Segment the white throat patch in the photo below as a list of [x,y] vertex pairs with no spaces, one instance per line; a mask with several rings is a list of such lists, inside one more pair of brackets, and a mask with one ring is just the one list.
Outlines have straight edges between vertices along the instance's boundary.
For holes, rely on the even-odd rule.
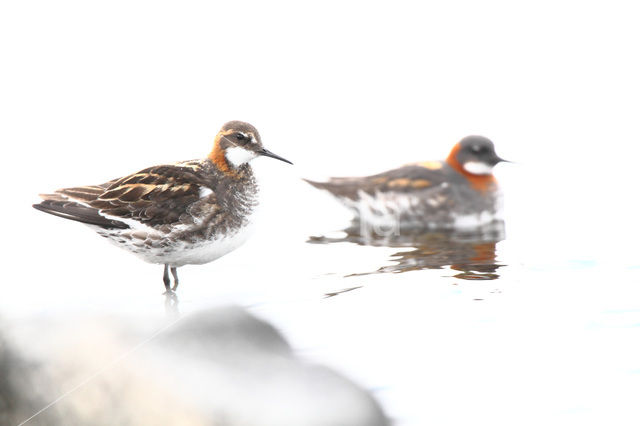
[[488,175],[492,174],[493,167],[486,163],[473,161],[470,161],[463,164],[464,170],[471,174],[482,175]]
[[257,153],[250,151],[238,146],[227,148],[226,153],[226,159],[231,162],[233,166],[237,167],[257,157]]

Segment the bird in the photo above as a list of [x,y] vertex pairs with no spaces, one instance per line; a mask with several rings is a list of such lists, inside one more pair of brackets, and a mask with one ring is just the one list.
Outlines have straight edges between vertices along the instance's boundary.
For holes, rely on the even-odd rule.
[[493,173],[494,166],[505,160],[497,155],[492,141],[482,136],[472,135],[463,138],[455,144],[445,160],[413,163],[377,174],[363,177],[334,177],[324,182],[305,179],[309,184],[319,189],[326,190],[354,213],[354,221],[370,234],[372,229],[379,234],[388,234],[406,229],[418,229],[455,230],[476,228],[502,219],[502,195]]
[[[211,152],[205,158],[149,167],[135,173],[100,184],[59,189],[50,194],[41,194],[42,202],[32,205],[35,209],[60,217],[86,224],[111,242],[151,263],[164,265],[163,282],[167,293],[175,292],[179,283],[177,268],[188,264],[204,264],[215,260],[241,246],[250,235],[258,202],[259,186],[249,162],[259,156],[269,157],[291,164],[291,162],[264,148],[260,135],[253,125],[240,121],[230,121],[223,125],[215,138]],[[169,270],[174,278],[172,287]]]

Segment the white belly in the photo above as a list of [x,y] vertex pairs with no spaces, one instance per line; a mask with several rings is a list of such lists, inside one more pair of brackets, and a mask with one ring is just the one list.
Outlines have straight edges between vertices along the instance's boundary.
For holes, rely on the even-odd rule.
[[189,232],[189,225],[180,224],[175,226],[169,234],[164,234],[157,230],[133,220],[121,220],[129,225],[130,229],[107,230],[92,226],[98,233],[120,247],[133,253],[149,263],[164,264],[174,267],[179,267],[189,264],[202,264],[214,261],[239,247],[246,242],[253,232],[255,217],[257,213],[257,202],[242,220],[243,225],[227,234],[212,234],[211,239],[195,241],[183,234]]
[[[234,250],[246,242],[253,232],[253,225],[251,220],[248,225],[240,227],[236,232],[230,235],[196,243],[185,242],[178,239],[168,246],[147,246],[141,241],[135,243],[130,239],[121,238],[122,231],[108,232],[92,226],[100,234],[119,247],[131,252],[149,263],[162,264],[167,264],[173,267],[178,267],[190,264],[204,264],[215,260]],[[171,235],[163,237],[171,242]]]
[[204,264],[215,260],[229,253],[244,244],[253,232],[253,227],[249,225],[239,229],[235,234],[226,237],[195,244],[183,244],[182,247],[176,247],[170,255],[162,256],[154,256],[153,260],[147,260],[156,263],[168,264],[173,267],[179,267],[188,264]]

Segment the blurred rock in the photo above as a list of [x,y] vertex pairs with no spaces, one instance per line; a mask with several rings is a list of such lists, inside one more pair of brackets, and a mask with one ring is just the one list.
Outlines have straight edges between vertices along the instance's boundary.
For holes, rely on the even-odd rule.
[[0,331],[0,425],[18,425],[60,397],[55,404],[30,420],[26,425],[120,425],[311,426],[373,426],[389,424],[379,405],[367,392],[328,368],[299,359],[281,334],[271,325],[236,307],[212,309],[157,323],[137,322],[106,318],[32,321]]

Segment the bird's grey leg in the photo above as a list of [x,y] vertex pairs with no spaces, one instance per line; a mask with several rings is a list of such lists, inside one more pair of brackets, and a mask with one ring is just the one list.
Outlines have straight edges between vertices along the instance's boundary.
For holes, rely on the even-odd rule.
[[169,265],[167,264],[164,265],[164,270],[163,279],[164,285],[167,292],[171,291],[171,287],[170,285],[171,283],[169,275]]
[[179,282],[179,281],[177,273],[177,267],[171,267],[171,273],[174,279],[173,291],[175,291],[177,289]]

